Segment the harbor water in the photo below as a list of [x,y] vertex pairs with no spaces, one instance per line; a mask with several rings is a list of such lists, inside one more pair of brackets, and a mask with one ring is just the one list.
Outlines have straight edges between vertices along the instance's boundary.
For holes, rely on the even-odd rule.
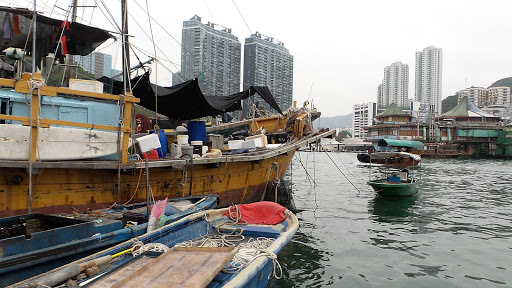
[[366,183],[372,168],[359,165],[354,153],[297,152],[284,183],[292,191],[301,227],[293,239],[279,255],[279,261],[283,269],[283,278],[271,280],[269,287],[506,287],[512,287],[512,161],[491,159],[423,159],[420,170],[422,179],[418,195],[401,199],[390,199],[378,197]]

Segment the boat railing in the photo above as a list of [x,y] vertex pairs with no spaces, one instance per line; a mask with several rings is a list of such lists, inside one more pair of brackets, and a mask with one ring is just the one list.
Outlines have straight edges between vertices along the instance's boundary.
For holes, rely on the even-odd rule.
[[[36,162],[36,155],[38,132],[38,127],[48,127],[51,125],[59,125],[83,128],[115,131],[122,134],[121,155],[121,163],[128,163],[128,150],[130,135],[132,131],[131,125],[132,121],[132,105],[141,101],[130,93],[123,95],[116,95],[75,90],[63,87],[53,87],[43,85],[32,89],[33,82],[41,83],[42,78],[40,73],[34,73],[34,75],[24,73],[21,80],[17,81],[10,79],[0,79],[0,86],[3,87],[13,88],[16,92],[26,94],[31,94],[29,116],[17,116],[4,114],[0,114],[0,120],[20,121],[23,126],[32,126],[32,133],[30,133],[29,143],[32,143],[30,157],[32,162]],[[121,123],[119,123],[120,127],[79,122],[58,120],[55,119],[41,118],[40,113],[41,96],[46,96],[53,97],[62,95],[75,96],[79,96],[111,101],[119,102],[119,105],[124,106],[124,112]]]

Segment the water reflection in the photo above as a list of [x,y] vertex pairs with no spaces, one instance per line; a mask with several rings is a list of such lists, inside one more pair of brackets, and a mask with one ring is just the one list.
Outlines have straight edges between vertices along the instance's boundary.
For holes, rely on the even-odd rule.
[[292,239],[279,254],[278,258],[283,270],[283,277],[280,279],[272,279],[267,287],[322,287],[325,285],[323,277],[325,273],[325,267],[323,263],[328,262],[330,255],[325,251],[320,250],[313,247],[318,247],[318,240],[302,232],[298,231]]
[[412,196],[406,197],[388,197],[376,196],[369,203],[369,213],[375,216],[374,220],[381,222],[390,222],[398,220],[401,218],[406,218],[414,215],[414,210],[415,204],[418,198],[418,194]]

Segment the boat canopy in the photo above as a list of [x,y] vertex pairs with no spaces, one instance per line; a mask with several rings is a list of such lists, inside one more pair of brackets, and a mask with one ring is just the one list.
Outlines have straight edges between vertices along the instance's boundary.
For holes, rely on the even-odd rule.
[[377,144],[379,145],[377,146],[384,146],[401,147],[405,147],[419,149],[424,149],[424,145],[423,143],[419,141],[407,140],[384,139],[380,139]]
[[[133,96],[141,99],[139,104],[145,108],[156,111],[156,102],[158,102],[158,113],[177,120],[186,120],[195,119],[207,116],[213,116],[242,109],[241,100],[245,99],[257,93],[274,109],[281,114],[283,114],[267,86],[251,86],[247,89],[241,92],[226,96],[206,96],[201,92],[197,78],[169,87],[163,87],[150,83],[149,72],[131,79]],[[114,81],[113,86],[113,94],[122,94],[123,82]],[[105,82],[105,76],[97,80]],[[158,97],[154,97],[157,92]]]
[[419,155],[414,154],[406,152],[375,152],[370,154],[372,160],[383,160],[393,158],[400,158],[398,157],[407,158],[411,158],[415,161],[417,162],[421,161],[421,156]]
[[[66,21],[50,18],[37,13],[37,34],[36,38],[37,46],[35,53],[36,64],[40,65],[41,59],[47,55],[56,51],[61,52],[61,49],[57,49],[58,46],[65,49],[66,54],[86,56],[92,52],[107,39],[115,37],[108,32],[102,29],[89,26],[75,22],[70,23]],[[33,11],[22,8],[11,8],[0,5],[0,21],[3,29],[0,35],[0,51],[10,47],[24,49],[31,51],[33,45],[26,45],[28,36],[29,44],[32,40],[32,23]],[[62,33],[62,38],[64,45],[60,45],[59,40]],[[61,29],[65,29],[64,34]]]

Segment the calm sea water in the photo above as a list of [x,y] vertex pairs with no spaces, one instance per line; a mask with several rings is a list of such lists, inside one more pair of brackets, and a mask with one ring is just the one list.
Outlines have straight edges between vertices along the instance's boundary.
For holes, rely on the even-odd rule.
[[418,195],[402,199],[389,199],[378,197],[366,183],[371,168],[360,166],[354,153],[316,153],[298,152],[284,181],[292,191],[301,228],[278,257],[284,271],[284,278],[270,281],[270,287],[504,287],[512,287],[512,161],[480,159],[423,159],[421,169],[422,183]]

